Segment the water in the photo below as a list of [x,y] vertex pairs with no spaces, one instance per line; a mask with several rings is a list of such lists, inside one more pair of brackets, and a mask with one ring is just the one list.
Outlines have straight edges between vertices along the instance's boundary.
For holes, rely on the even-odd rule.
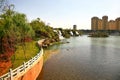
[[[57,49],[60,51],[55,54],[52,54],[51,56],[44,64],[42,72],[39,76],[37,80],[120,80],[120,37],[118,36],[111,36],[108,38],[92,38],[85,36],[81,36],[83,37],[73,37],[69,39],[67,39],[65,40],[71,42],[67,44],[64,44],[57,46]],[[54,47],[55,49],[55,46]]]

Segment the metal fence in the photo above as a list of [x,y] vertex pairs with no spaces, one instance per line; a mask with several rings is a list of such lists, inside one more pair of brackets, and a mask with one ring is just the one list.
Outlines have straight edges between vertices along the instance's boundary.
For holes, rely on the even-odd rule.
[[26,70],[27,69],[31,67],[35,61],[37,61],[39,57],[43,55],[43,49],[41,47],[41,51],[34,57],[28,61],[23,63],[24,64],[20,66],[13,70],[11,69],[10,68],[9,72],[1,76],[0,75],[0,80],[13,80],[14,77],[21,73],[25,72]]

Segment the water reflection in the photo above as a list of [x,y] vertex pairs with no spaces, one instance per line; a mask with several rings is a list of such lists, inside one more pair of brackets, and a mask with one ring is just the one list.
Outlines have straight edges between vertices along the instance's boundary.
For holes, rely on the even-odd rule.
[[45,62],[42,73],[37,80],[120,80],[120,42],[119,44],[120,37],[116,37],[112,36],[108,38],[89,38],[85,36],[81,36],[83,37],[74,37],[66,40],[70,42],[69,44],[65,44],[59,45],[60,46],[56,48],[60,51],[58,51],[57,54],[53,54],[51,58]]

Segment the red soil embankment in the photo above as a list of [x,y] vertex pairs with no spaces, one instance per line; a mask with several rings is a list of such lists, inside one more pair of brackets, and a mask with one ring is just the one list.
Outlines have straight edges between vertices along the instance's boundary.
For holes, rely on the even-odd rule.
[[0,76],[6,73],[7,71],[8,73],[8,70],[11,66],[11,61],[10,60],[8,61],[0,61]]
[[9,71],[9,69],[12,65],[10,58],[10,56],[14,53],[7,53],[3,54],[0,54],[0,76],[4,74]]

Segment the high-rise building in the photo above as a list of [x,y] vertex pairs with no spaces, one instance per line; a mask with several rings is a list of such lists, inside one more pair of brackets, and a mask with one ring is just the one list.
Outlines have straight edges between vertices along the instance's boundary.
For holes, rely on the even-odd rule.
[[115,20],[110,20],[108,23],[108,16],[103,16],[102,19],[100,19],[97,17],[92,17],[91,20],[91,29],[94,30],[120,30],[120,17]]
[[118,30],[120,30],[120,17],[115,20],[116,24],[117,31]]
[[113,20],[110,20],[108,23],[108,28],[109,26],[108,30],[116,30],[117,29],[116,24],[117,23]]
[[73,25],[73,30],[77,30],[77,25]]
[[98,30],[103,30],[102,23],[102,19],[99,19],[98,22]]
[[91,18],[91,26],[92,30],[98,30],[98,19],[99,21],[98,17],[95,17]]
[[102,29],[104,30],[108,30],[108,16],[103,16],[102,19]]

